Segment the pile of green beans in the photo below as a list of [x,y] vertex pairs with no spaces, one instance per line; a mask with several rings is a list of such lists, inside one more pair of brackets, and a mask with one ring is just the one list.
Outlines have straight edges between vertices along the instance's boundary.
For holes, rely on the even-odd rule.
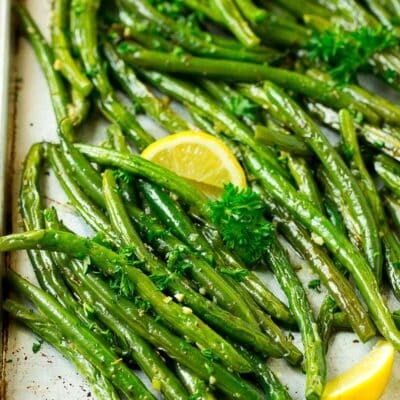
[[[279,358],[305,372],[305,400],[322,399],[327,377],[327,353],[332,335],[341,330],[352,330],[363,343],[380,334],[400,352],[400,316],[388,308],[384,294],[388,289],[400,301],[400,106],[352,81],[339,84],[327,71],[329,66],[306,58],[304,49],[317,30],[374,28],[389,29],[396,38],[400,32],[392,15],[400,16],[400,3],[346,0],[333,2],[225,0],[114,0],[54,0],[51,21],[51,44],[47,42],[24,6],[14,3],[21,31],[31,44],[47,80],[58,129],[59,143],[34,143],[25,158],[20,188],[19,204],[25,231],[0,237],[0,252],[26,249],[40,288],[10,270],[6,275],[7,287],[20,296],[9,296],[2,308],[69,359],[90,385],[97,399],[155,399],[154,390],[169,400],[200,399],[291,400],[290,391],[268,366],[267,358]],[[189,181],[137,154],[157,139],[139,122],[144,114],[167,134],[200,129],[222,140],[232,150],[246,173],[248,186],[264,205],[263,219],[275,227],[266,251],[254,267],[270,269],[286,299],[282,300],[270,290],[235,248],[228,247],[221,229],[213,223],[213,211],[209,198]],[[74,210],[95,235],[80,237],[61,221],[57,208],[45,208],[43,181],[47,162]],[[363,68],[399,91],[400,57],[398,46],[372,54]],[[302,257],[327,292],[316,315],[311,307],[306,289],[288,255],[288,245]],[[96,115],[95,108],[109,124],[106,139],[100,146],[80,142],[75,129],[84,130]],[[321,127],[327,125],[340,141],[334,146]],[[298,332],[304,348],[301,352],[287,332]],[[135,373],[141,369],[151,383],[151,390]],[[186,108],[189,113],[177,112],[171,100]]]

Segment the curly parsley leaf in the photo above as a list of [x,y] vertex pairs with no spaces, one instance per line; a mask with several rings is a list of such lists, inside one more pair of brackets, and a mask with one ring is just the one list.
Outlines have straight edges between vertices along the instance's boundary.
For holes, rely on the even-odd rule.
[[340,28],[330,31],[314,34],[309,41],[306,46],[309,58],[325,64],[332,77],[342,83],[347,83],[351,81],[355,78],[357,72],[368,64],[368,59],[376,53],[395,46],[399,43],[393,31],[387,28],[381,26],[379,27],[362,27],[353,31],[346,31]]
[[32,352],[36,354],[37,353],[39,352],[42,346],[43,342],[43,340],[41,339],[39,339],[38,342],[34,342],[32,346]]
[[212,222],[216,225],[227,247],[235,251],[243,260],[248,265],[253,265],[264,256],[269,247],[274,230],[273,224],[266,220],[264,216],[265,206],[260,196],[249,188],[241,190],[232,184],[227,184],[224,188],[221,199],[209,202]]
[[318,292],[319,293],[321,293],[321,281],[318,279],[313,279],[315,280],[311,280],[308,284],[308,288],[312,289]]
[[254,122],[257,118],[258,106],[254,103],[248,99],[241,95],[239,95],[230,97],[229,101],[227,105],[228,110],[232,112],[235,116],[240,117],[245,117]]

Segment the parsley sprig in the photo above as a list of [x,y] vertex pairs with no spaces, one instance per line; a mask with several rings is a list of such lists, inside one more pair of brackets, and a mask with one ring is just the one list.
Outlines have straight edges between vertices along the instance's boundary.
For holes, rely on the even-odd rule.
[[327,65],[328,70],[334,79],[338,80],[341,83],[348,83],[354,79],[358,71],[368,65],[368,61],[374,54],[397,45],[398,41],[394,33],[389,29],[381,26],[379,27],[362,27],[353,31],[346,31],[341,28],[331,30],[316,34],[311,38],[306,46],[308,52],[308,56],[312,59]]
[[254,265],[265,254],[269,247],[274,230],[274,225],[264,218],[265,206],[260,196],[249,188],[242,190],[230,183],[225,186],[221,198],[218,200],[208,202],[211,212],[212,222],[217,226],[227,247],[235,251],[247,265]]

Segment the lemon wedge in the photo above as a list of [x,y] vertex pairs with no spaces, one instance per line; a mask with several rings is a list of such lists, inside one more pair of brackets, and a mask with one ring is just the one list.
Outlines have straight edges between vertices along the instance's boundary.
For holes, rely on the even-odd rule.
[[217,198],[224,185],[231,182],[240,188],[246,187],[246,179],[244,171],[235,156],[225,143],[215,137],[203,132],[187,131],[171,135],[156,141],[147,147],[142,153],[142,157],[152,161],[164,167],[189,180],[208,196]]
[[357,364],[341,375],[335,378],[327,384],[322,400],[378,400],[384,392],[390,378],[394,360],[395,351],[392,345],[388,342],[384,341],[380,341],[365,358],[364,358]]

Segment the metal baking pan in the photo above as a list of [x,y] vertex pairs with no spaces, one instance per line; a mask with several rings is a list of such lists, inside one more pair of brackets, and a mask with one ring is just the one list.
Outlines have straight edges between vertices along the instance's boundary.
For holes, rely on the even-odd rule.
[[[21,222],[18,212],[18,194],[21,170],[23,159],[32,143],[44,140],[57,141],[56,126],[46,82],[31,48],[25,39],[14,38],[15,33],[10,18],[10,0],[0,0],[0,214],[0,231],[4,226],[7,232],[21,230]],[[67,397],[72,400],[91,398],[90,390],[81,377],[77,374],[72,365],[48,345],[43,344],[38,353],[33,353],[32,346],[37,340],[30,332],[4,317],[2,358],[3,362],[0,398],[4,400],[56,400]],[[332,342],[328,355],[329,378],[342,372],[359,360],[370,350],[374,343],[361,344],[352,333],[340,333]],[[79,233],[84,234],[90,233],[69,205],[53,176],[49,173],[45,183],[46,203],[55,205],[69,225]],[[304,375],[291,369],[282,360],[270,360],[269,364],[283,382],[287,384],[294,400],[303,400]],[[51,0],[27,0],[26,4],[42,31],[48,36],[48,29],[51,4]],[[25,252],[16,252],[6,258],[6,267],[14,269],[24,276],[35,282],[35,277]],[[391,382],[382,400],[400,400],[400,355],[397,354]],[[98,143],[103,136],[104,124],[95,117],[83,133],[82,139]],[[307,284],[313,277],[309,268],[293,254],[293,260],[300,269],[300,278]],[[266,273],[261,276],[272,290],[281,295],[278,286],[271,275]],[[139,118],[142,124],[158,136],[164,135],[159,128],[152,125],[147,118]],[[324,294],[317,294],[311,291],[309,295],[312,303],[316,310]],[[394,308],[399,308],[399,304],[393,299],[388,299]],[[295,336],[296,343],[301,342]]]
[[[9,82],[9,70],[10,40],[10,10],[9,1],[5,0],[0,3],[0,60],[3,60],[0,69],[0,234],[3,234],[5,226],[6,206],[6,194],[5,192],[7,172],[6,166],[7,160],[7,138],[8,116]],[[0,254],[0,278],[3,274],[4,268],[4,257]],[[0,398],[5,398],[4,391],[4,383],[2,378],[0,389]],[[1,312],[0,315],[0,332],[3,332],[3,320]],[[0,340],[0,350],[3,355],[3,348],[2,344],[3,340]],[[2,299],[2,285],[0,285],[0,303]],[[3,371],[3,364],[0,358],[0,370]],[[3,372],[0,377],[3,377]]]

